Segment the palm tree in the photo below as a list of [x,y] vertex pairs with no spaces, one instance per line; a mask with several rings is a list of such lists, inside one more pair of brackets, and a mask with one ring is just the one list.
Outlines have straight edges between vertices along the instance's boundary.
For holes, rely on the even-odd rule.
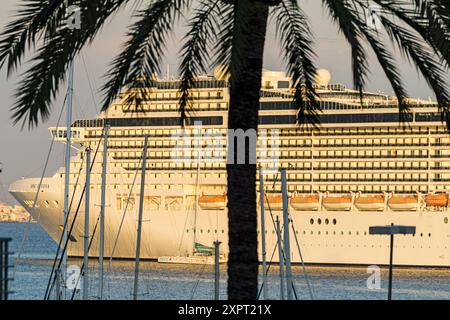
[[[193,8],[188,24],[190,28],[182,49],[180,97],[180,112],[183,118],[187,118],[191,104],[190,93],[197,75],[207,71],[209,66],[224,65],[230,76],[229,129],[258,129],[259,98],[266,30],[269,18],[273,17],[289,74],[292,78],[292,87],[298,108],[298,123],[318,124],[320,109],[313,86],[316,70],[314,62],[313,37],[303,5],[295,0],[156,0],[150,1],[128,0],[22,0],[22,6],[13,20],[5,27],[0,40],[0,67],[6,68],[9,74],[13,73],[29,51],[33,53],[31,63],[17,89],[16,103],[12,108],[14,123],[21,122],[32,127],[49,117],[52,102],[65,79],[68,65],[80,51],[94,40],[107,20],[127,5],[134,5],[136,22],[131,25],[127,34],[128,39],[121,52],[113,62],[107,75],[108,79],[103,88],[104,98],[103,110],[107,108],[124,88],[132,88],[129,103],[138,108],[146,93],[145,87],[155,73],[159,73],[159,61],[164,54],[165,40],[182,14]],[[397,97],[401,117],[408,113],[407,95],[393,54],[388,44],[396,46],[417,68],[436,95],[443,121],[450,123],[449,102],[450,98],[446,77],[450,60],[450,5],[448,0],[322,0],[323,6],[350,46],[354,87],[362,93],[365,87],[369,69],[367,57],[368,48],[373,51]],[[257,295],[258,258],[257,251],[256,164],[247,162],[246,164],[227,164],[229,231],[228,298],[233,299],[255,299]],[[78,5],[81,10],[81,29],[70,30],[65,24],[67,5]],[[366,12],[375,3],[382,9],[381,22],[384,30],[373,30],[366,23]],[[247,158],[257,148],[251,141],[245,151]],[[236,151],[228,155],[229,159],[235,159]]]

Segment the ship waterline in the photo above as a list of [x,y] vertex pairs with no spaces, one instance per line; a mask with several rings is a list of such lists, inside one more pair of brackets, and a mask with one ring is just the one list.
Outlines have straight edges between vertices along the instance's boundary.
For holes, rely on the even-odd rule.
[[[292,218],[291,251],[293,262],[300,262],[299,247],[306,263],[329,264],[388,264],[389,237],[368,235],[370,226],[396,224],[417,226],[415,236],[398,236],[395,241],[395,265],[450,267],[450,249],[447,245],[450,237],[448,197],[450,177],[450,137],[440,119],[437,106],[430,101],[412,100],[410,126],[399,125],[395,98],[383,94],[365,92],[361,103],[359,93],[336,84],[316,83],[323,110],[320,127],[298,126],[295,121],[296,108],[293,104],[289,78],[265,71],[263,75],[263,88],[261,92],[260,130],[266,130],[258,139],[258,163],[263,167],[266,182],[265,219],[267,252],[274,262],[278,260],[273,219],[282,214],[281,185],[276,171],[267,170],[282,167],[288,168],[287,175],[290,202],[289,212]],[[216,239],[222,242],[221,253],[228,254],[228,224],[226,204],[226,169],[228,88],[226,80],[207,77],[199,80],[193,92],[195,116],[186,124],[187,138],[179,135],[180,127],[177,105],[178,85],[176,81],[156,81],[149,90],[151,99],[144,104],[145,114],[131,113],[120,98],[95,120],[77,120],[73,126],[73,141],[81,151],[71,158],[70,194],[74,193],[70,220],[77,216],[69,246],[69,255],[81,256],[83,252],[84,204],[83,200],[77,215],[76,209],[84,186],[84,148],[99,149],[97,159],[101,158],[102,131],[105,124],[109,125],[105,250],[105,255],[110,257],[118,233],[114,258],[134,258],[138,213],[139,185],[132,184],[139,179],[144,137],[149,137],[148,161],[145,193],[141,258],[156,259],[165,256],[193,256],[195,243],[210,247]],[[63,221],[63,195],[65,174],[63,167],[53,177],[44,179],[33,216],[57,243],[60,239]],[[98,160],[93,164],[91,179],[91,231],[94,237],[90,255],[98,256],[98,231],[93,232],[98,220],[101,188],[101,165]],[[31,212],[40,179],[22,179],[10,186],[10,193]],[[65,142],[65,128],[50,128],[52,135],[58,141]],[[201,130],[201,137],[189,134],[189,130]],[[193,126],[194,122],[201,122],[201,128]]]

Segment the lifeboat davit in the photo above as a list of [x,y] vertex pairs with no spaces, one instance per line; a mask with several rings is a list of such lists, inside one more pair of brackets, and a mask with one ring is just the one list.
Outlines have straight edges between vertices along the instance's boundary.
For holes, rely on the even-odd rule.
[[445,207],[449,204],[448,203],[449,198],[447,193],[437,193],[435,194],[430,194],[426,195],[425,201],[427,206],[441,207]]
[[354,203],[358,210],[363,211],[383,211],[385,207],[385,195],[381,195],[369,196],[370,195],[363,196],[359,195],[355,200]]
[[420,202],[420,196],[419,194],[413,195],[398,195],[392,194],[388,202],[389,207],[394,211],[415,211],[419,208]]
[[226,194],[222,194],[224,195],[204,195],[200,196],[198,201],[199,205],[200,208],[204,210],[222,210],[226,208],[226,203],[227,199]]
[[347,211],[351,210],[352,204],[352,195],[350,194],[351,195],[339,196],[326,196],[322,201],[324,208],[330,211]]
[[320,207],[320,194],[315,194],[317,195],[295,195],[291,198],[290,203],[294,210],[301,211],[318,211]]
[[269,210],[282,210],[283,208],[283,206],[282,195],[265,195],[264,204],[264,208]]

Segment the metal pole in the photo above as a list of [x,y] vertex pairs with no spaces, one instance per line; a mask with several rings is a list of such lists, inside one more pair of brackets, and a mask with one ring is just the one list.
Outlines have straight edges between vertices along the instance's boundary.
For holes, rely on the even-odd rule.
[[220,264],[219,266],[220,260],[220,248],[219,250],[220,244],[222,242],[216,241],[214,242],[215,248],[215,287],[214,285],[215,293],[215,300],[219,300],[220,294]]
[[89,146],[86,150],[86,178],[85,209],[85,216],[84,239],[84,251],[83,274],[83,300],[88,300],[88,288],[89,280],[88,282],[89,262],[89,255],[88,257],[89,251],[89,227],[90,211],[89,213],[90,205],[90,178],[91,170],[90,172],[91,160],[91,150]]
[[264,199],[264,185],[263,170],[260,165],[259,172],[259,186],[260,200],[261,232],[261,246],[262,258],[263,280],[263,296],[264,300],[268,300],[268,291],[267,276],[266,255],[266,251],[265,228],[265,222]]
[[135,269],[133,300],[137,300],[138,296],[139,274],[140,252],[141,244],[142,224],[143,214],[144,201],[145,189],[146,165],[147,161],[148,137],[146,135],[144,145],[143,156],[141,176],[141,186],[140,195],[139,212],[137,234],[136,252]]
[[[73,60],[69,66],[68,90],[67,97],[67,110],[66,133],[65,167],[65,179],[64,202],[64,213],[63,234],[62,249],[64,249],[65,245],[68,240],[68,236],[67,233],[68,229],[69,211],[69,195],[70,173],[71,145],[71,132],[72,118],[73,96],[73,87],[74,69]],[[66,290],[65,283],[67,267],[67,254],[68,246],[67,250],[63,250],[62,264],[62,270],[63,268],[62,277],[62,299],[66,299]]]
[[5,243],[2,239],[0,242],[0,300],[6,300],[6,290],[7,290],[5,285],[6,271],[6,264],[5,260],[6,252],[4,254],[4,243]]
[[104,283],[103,274],[104,247],[105,220],[105,212],[106,190],[107,156],[108,132],[109,126],[105,124],[104,129],[104,138],[102,171],[102,183],[101,198],[100,221],[100,233],[99,256],[99,280],[98,295],[98,299],[103,300],[103,281]]
[[288,200],[287,187],[286,170],[282,168],[281,172],[282,188],[283,211],[284,233],[284,250],[285,254],[286,274],[286,282],[287,296],[287,300],[293,300],[292,283],[291,256],[290,247],[290,223],[288,209]]
[[9,241],[11,240],[6,240],[5,243],[5,260],[4,264],[5,268],[5,276],[4,274],[5,286],[4,285],[5,290],[4,292],[5,294],[5,300],[8,300],[9,290],[9,277],[8,273],[9,265]]
[[388,300],[392,300],[392,281],[393,257],[394,236],[394,235],[395,234],[391,233],[390,238],[390,255],[389,272],[389,276],[388,295]]
[[279,266],[280,286],[280,300],[284,300],[284,283],[283,285],[284,279],[284,259],[282,246],[281,235],[280,222],[278,216],[276,217],[277,247],[278,245],[279,260]]

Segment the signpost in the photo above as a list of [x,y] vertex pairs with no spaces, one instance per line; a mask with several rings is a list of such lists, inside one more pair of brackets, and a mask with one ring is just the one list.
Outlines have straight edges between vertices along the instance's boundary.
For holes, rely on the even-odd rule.
[[369,227],[369,234],[374,235],[390,235],[390,251],[389,274],[388,296],[388,300],[392,300],[392,278],[393,258],[394,236],[396,234],[416,234],[416,226],[404,226],[391,224],[390,226],[375,226]]

